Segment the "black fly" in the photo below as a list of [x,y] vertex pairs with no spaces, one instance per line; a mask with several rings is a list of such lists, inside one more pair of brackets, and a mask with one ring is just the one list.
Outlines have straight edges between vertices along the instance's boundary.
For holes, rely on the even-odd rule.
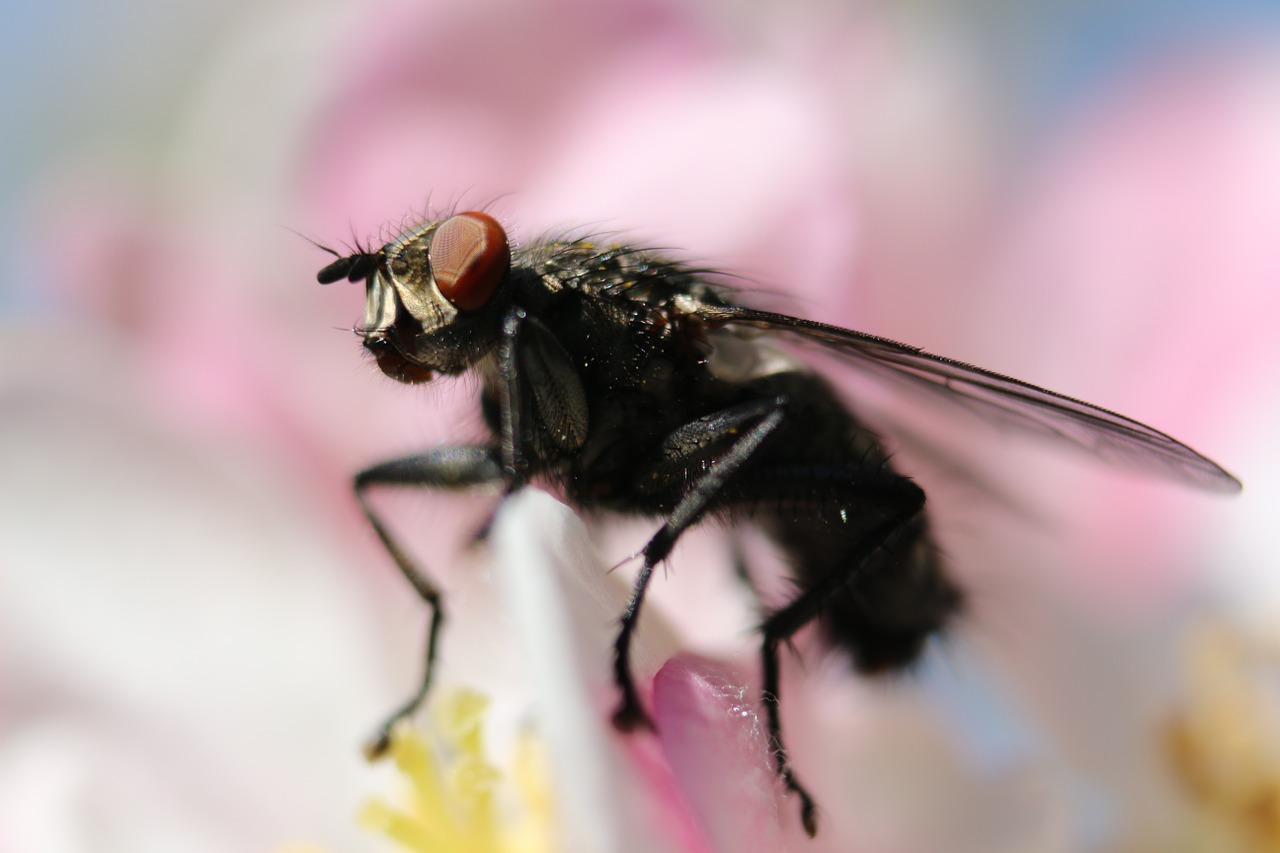
[[778,723],[779,646],[815,618],[825,639],[848,653],[858,670],[872,673],[904,667],[920,655],[924,641],[958,613],[963,595],[947,577],[929,531],[923,490],[893,469],[878,437],[853,414],[825,379],[761,341],[761,333],[819,343],[859,367],[940,391],[988,415],[1066,439],[1111,460],[1156,470],[1203,488],[1237,492],[1241,483],[1215,463],[1165,434],[1118,414],[1012,378],[859,332],[737,305],[702,272],[649,251],[577,241],[541,242],[513,252],[503,227],[485,212],[465,212],[413,228],[379,249],[340,257],[317,274],[320,283],[364,280],[368,294],[362,342],[388,376],[410,384],[473,370],[482,381],[482,411],[492,436],[479,445],[446,447],[373,466],[355,477],[357,500],[391,557],[431,610],[423,678],[415,695],[390,717],[368,749],[372,756],[385,751],[390,725],[415,710],[428,692],[444,610],[439,592],[392,537],[365,497],[370,486],[405,485],[449,489],[500,483],[508,494],[535,480],[551,485],[577,507],[659,517],[664,522],[643,549],[643,561],[616,637],[614,675],[621,699],[613,721],[621,729],[651,726],[630,674],[629,649],[648,582],[683,533],[709,515],[759,526],[787,556],[800,594],[761,623],[762,701],[778,775],[799,801],[804,828],[816,832],[815,803],[791,771]]

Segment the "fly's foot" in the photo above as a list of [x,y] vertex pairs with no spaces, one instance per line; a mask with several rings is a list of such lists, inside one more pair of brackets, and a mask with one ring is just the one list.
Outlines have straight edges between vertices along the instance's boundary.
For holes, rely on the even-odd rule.
[[817,830],[817,821],[816,806],[812,797],[808,792],[796,779],[789,765],[783,762],[780,773],[782,782],[789,793],[794,794],[799,801],[801,822],[806,834],[811,838],[815,837]]
[[814,801],[805,789],[793,780],[788,780],[787,787],[790,792],[796,795],[800,803],[800,816],[803,827],[807,835],[811,838],[815,837],[817,832],[817,822],[816,807]]
[[657,730],[655,724],[634,696],[626,695],[612,717],[612,724],[618,731],[630,733],[643,730],[652,731]]
[[425,691],[416,695],[388,717],[365,743],[363,751],[366,760],[370,762],[377,761],[385,757],[390,748],[394,730],[413,715],[421,705],[425,695]]
[[382,759],[389,752],[391,737],[391,722],[381,728],[370,738],[364,744],[363,751],[366,761],[371,763]]

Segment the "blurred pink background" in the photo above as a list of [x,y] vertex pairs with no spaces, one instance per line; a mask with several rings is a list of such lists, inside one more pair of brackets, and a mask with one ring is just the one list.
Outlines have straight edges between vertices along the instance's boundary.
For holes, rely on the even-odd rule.
[[[904,466],[928,488],[940,536],[975,604],[972,616],[918,674],[889,689],[859,684],[813,654],[785,703],[798,765],[829,814],[812,847],[783,826],[794,850],[1215,850],[1206,839],[1263,837],[1190,794],[1162,748],[1161,727],[1188,706],[1184,641],[1205,618],[1272,649],[1280,591],[1274,526],[1280,498],[1280,96],[1280,16],[1255,3],[981,4],[583,2],[163,4],[137,0],[112,7],[19,5],[5,36],[7,125],[0,200],[6,261],[0,312],[0,850],[265,850],[302,840],[336,851],[380,849],[351,819],[362,797],[386,781],[359,760],[358,741],[415,679],[422,613],[356,516],[348,478],[370,462],[477,433],[473,382],[407,389],[379,375],[349,330],[363,312],[360,286],[314,284],[325,246],[381,241],[427,209],[489,205],[519,243],[562,228],[614,232],[744,276],[744,286],[770,307],[903,340],[1121,411],[1191,443],[1246,482],[1240,498],[1208,496],[925,413],[896,436]],[[483,557],[461,545],[489,505],[481,498],[407,496],[387,501],[397,525],[458,597],[443,676],[501,694],[512,675]],[[738,598],[694,615],[691,604],[734,595],[715,536],[693,536],[654,599],[689,649],[755,667]],[[642,542],[647,524],[608,538],[609,564]],[[1279,751],[1280,724],[1259,735]]]

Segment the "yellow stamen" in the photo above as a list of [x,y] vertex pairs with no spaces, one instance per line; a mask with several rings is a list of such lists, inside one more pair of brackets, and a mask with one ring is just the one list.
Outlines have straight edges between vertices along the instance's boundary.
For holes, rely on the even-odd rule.
[[1187,849],[1225,851],[1280,851],[1280,695],[1276,691],[1280,660],[1280,650],[1226,625],[1214,623],[1192,633],[1188,646],[1186,679],[1189,697],[1168,730],[1167,747],[1176,773],[1197,807]]
[[515,786],[504,785],[505,774],[485,757],[484,717],[489,703],[486,697],[471,691],[457,691],[436,702],[433,717],[436,745],[422,732],[405,724],[393,731],[390,752],[409,788],[406,806],[398,808],[378,799],[366,805],[359,818],[363,825],[390,838],[407,850],[435,853],[543,853],[556,849],[556,835],[546,762],[539,740],[526,733],[519,739],[510,769]]

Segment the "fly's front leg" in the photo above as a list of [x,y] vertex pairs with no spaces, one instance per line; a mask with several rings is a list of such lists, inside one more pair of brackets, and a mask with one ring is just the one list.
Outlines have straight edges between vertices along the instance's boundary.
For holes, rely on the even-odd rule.
[[472,446],[444,448],[375,465],[357,474],[354,481],[354,489],[360,507],[381,542],[401,572],[431,611],[427,633],[423,674],[416,692],[387,718],[364,748],[366,756],[372,760],[384,754],[389,746],[390,732],[395,724],[414,713],[422,703],[430,689],[436,657],[437,642],[445,617],[441,594],[437,587],[419,568],[390,532],[370,504],[366,493],[369,487],[395,485],[456,490],[478,485],[497,483],[503,481],[503,467],[498,451],[493,447]]
[[638,697],[631,671],[630,648],[644,596],[655,566],[669,555],[679,537],[708,511],[718,507],[725,484],[783,422],[786,404],[784,396],[733,407],[690,423],[675,432],[664,441],[658,458],[651,461],[646,481],[637,485],[641,490],[660,492],[686,487],[687,471],[702,468],[702,472],[690,484],[662,526],[643,548],[643,563],[634,584],[632,594],[622,615],[620,629],[615,641],[614,676],[622,699],[613,717],[614,726],[624,731],[654,727]]
[[502,340],[498,351],[499,385],[497,392],[499,424],[495,424],[501,440],[501,460],[507,484],[506,493],[510,494],[522,486],[527,466],[523,450],[523,404],[517,355],[521,340],[521,330],[527,316],[522,309],[514,309],[504,318]]
[[[508,494],[524,486],[537,463],[559,453],[572,454],[585,443],[589,429],[589,409],[581,378],[555,334],[536,318],[526,316],[522,309],[513,309],[504,320],[502,342],[498,350],[499,382],[494,406],[490,405],[491,425],[501,437]],[[528,442],[536,438],[541,449],[530,460]]]

